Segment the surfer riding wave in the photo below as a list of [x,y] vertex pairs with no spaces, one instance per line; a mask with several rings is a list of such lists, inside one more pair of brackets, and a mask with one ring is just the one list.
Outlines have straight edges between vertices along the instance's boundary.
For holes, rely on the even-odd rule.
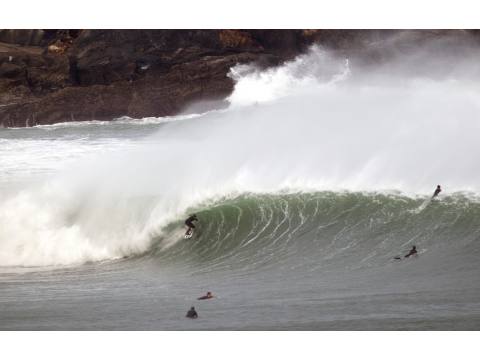
[[189,236],[193,234],[193,230],[195,227],[196,226],[192,223],[195,221],[199,221],[195,213],[185,220],[185,225],[187,226],[187,230],[185,234],[185,236]]

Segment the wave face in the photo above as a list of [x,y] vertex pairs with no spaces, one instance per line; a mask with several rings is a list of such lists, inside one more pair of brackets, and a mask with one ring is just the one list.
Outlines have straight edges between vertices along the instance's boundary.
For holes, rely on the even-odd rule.
[[[386,261],[403,247],[414,243],[428,250],[454,242],[469,247],[478,233],[476,196],[480,191],[480,152],[479,133],[480,93],[477,86],[478,68],[470,49],[457,53],[464,61],[444,63],[445,57],[430,58],[424,53],[406,57],[411,71],[406,72],[401,60],[376,68],[366,67],[354,59],[339,58],[319,48],[313,48],[311,52],[277,69],[259,71],[252,67],[234,67],[231,76],[237,83],[228,109],[199,115],[147,122],[141,140],[130,143],[130,138],[138,138],[138,127],[130,120],[110,125],[99,123],[10,130],[1,150],[9,155],[10,173],[1,180],[13,185],[17,175],[26,173],[33,164],[17,162],[7,147],[13,145],[41,155],[44,178],[25,187],[2,185],[0,196],[0,265],[13,267],[81,264],[85,262],[116,259],[151,252],[154,247],[163,261],[186,256],[181,247],[200,246],[215,267],[228,266],[219,260],[230,256],[241,266],[289,262],[289,253],[294,250],[313,266],[324,266],[350,256],[356,267]],[[44,134],[62,131],[83,139],[82,146],[98,143],[91,138],[91,129],[105,133],[100,147],[106,151],[83,151],[77,158],[75,141],[67,141],[69,152],[76,160],[59,168],[55,165],[63,155],[52,151]],[[172,223],[180,230],[180,221],[191,211],[198,211],[203,216],[201,242],[184,244],[178,231],[172,234]],[[438,184],[443,184],[441,203],[432,203],[418,213],[413,212]],[[22,147],[23,142],[40,138],[29,148]]]
[[[197,273],[215,271],[258,272],[270,269],[306,272],[321,270],[354,270],[391,264],[395,255],[403,257],[413,245],[417,246],[421,257],[439,262],[447,256],[454,257],[458,267],[477,266],[475,258],[480,252],[480,203],[471,201],[463,194],[456,194],[439,200],[380,194],[319,192],[313,193],[273,195],[244,195],[220,201],[196,213],[201,220],[192,240],[171,243],[171,239],[181,237],[181,223],[175,222],[169,225],[151,255],[160,258],[163,263],[185,264],[194,268]],[[449,267],[453,273],[455,268]]]

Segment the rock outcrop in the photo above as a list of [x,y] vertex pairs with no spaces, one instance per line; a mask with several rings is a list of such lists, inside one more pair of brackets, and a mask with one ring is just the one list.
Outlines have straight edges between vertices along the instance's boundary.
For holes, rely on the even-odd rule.
[[2,30],[0,36],[0,126],[17,127],[68,121],[93,120],[108,120],[121,116],[140,117],[173,115],[195,101],[222,99],[233,90],[233,82],[226,74],[234,64],[255,62],[262,66],[275,65],[298,54],[313,41],[300,30],[79,30]]

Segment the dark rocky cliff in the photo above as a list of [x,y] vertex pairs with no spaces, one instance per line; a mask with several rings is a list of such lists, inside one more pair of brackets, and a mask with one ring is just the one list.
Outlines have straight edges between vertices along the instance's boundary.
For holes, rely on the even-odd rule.
[[0,30],[0,127],[18,127],[67,121],[98,120],[110,120],[116,117],[127,116],[137,118],[151,116],[164,116],[178,113],[194,102],[200,100],[220,100],[232,92],[234,82],[226,75],[234,64],[254,62],[263,67],[276,65],[295,56],[304,51],[314,42],[338,49],[347,48],[365,48],[365,39],[374,39],[393,33],[391,31],[317,30]]
[[202,99],[211,100],[222,99],[232,91],[233,83],[226,75],[231,67],[239,63],[257,62],[261,66],[270,66],[290,58],[303,51],[312,40],[301,30],[270,31],[266,30],[48,30],[2,30],[0,34],[0,126],[28,126],[75,120],[110,119],[121,116],[139,117],[171,115],[177,113],[193,102]]

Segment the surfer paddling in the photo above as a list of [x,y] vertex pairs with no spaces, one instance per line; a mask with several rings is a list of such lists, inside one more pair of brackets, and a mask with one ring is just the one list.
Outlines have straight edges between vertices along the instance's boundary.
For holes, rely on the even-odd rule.
[[185,234],[185,236],[190,236],[192,233],[195,226],[193,223],[193,221],[199,221],[195,213],[185,220],[185,224],[188,228]]
[[[409,253],[404,256],[404,258],[408,258],[413,255],[417,255],[418,253],[416,247],[417,246],[412,246],[412,248],[409,252]],[[400,260],[402,259],[401,256],[395,256],[394,259],[396,260]]]
[[442,190],[440,185],[437,185],[437,188],[436,188],[432,197],[432,199],[439,195],[439,194]]
[[207,294],[198,298],[197,299],[197,300],[201,300],[212,299],[214,297],[211,292],[207,292]]
[[417,253],[416,246],[413,246],[409,253],[405,255],[405,258],[407,258],[413,255],[416,255]]

